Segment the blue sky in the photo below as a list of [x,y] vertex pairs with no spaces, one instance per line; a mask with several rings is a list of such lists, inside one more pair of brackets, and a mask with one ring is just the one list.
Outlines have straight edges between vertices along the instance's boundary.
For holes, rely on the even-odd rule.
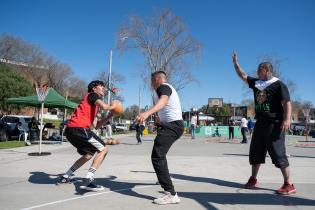
[[[177,15],[182,17],[191,35],[203,45],[200,61],[196,64],[192,63],[191,68],[195,77],[199,80],[199,84],[189,84],[180,93],[183,108],[199,107],[207,103],[207,99],[213,97],[222,97],[225,102],[240,103],[243,99],[252,98],[251,94],[245,94],[245,89],[243,84],[236,75],[231,60],[233,50],[237,50],[241,66],[250,74],[257,68],[259,55],[267,55],[274,56],[283,61],[280,67],[283,77],[296,83],[296,91],[292,98],[302,101],[310,101],[315,105],[314,83],[315,51],[315,1],[309,0],[188,0],[158,0],[119,0],[111,1],[91,0],[87,1],[75,0],[0,0],[0,33],[5,33],[17,36],[38,46],[60,61],[70,65],[75,75],[87,81],[94,79],[100,70],[108,69],[108,58],[110,49],[115,48],[115,36],[122,22],[126,21],[128,14],[137,14],[144,17],[152,14],[156,8],[169,8]],[[136,50],[131,50],[121,54],[114,50],[112,71],[125,75],[126,81],[119,86],[122,90],[121,94],[125,99],[125,106],[138,104],[138,92],[139,86],[142,82],[138,76],[144,65],[144,58],[140,56]],[[144,90],[141,94],[141,107],[150,103],[150,93]]]

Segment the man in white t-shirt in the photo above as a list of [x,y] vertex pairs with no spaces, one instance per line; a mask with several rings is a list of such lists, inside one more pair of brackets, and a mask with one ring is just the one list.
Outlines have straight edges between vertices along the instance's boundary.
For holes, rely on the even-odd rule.
[[194,139],[195,139],[195,132],[197,124],[197,114],[195,113],[191,118],[190,124],[191,138]]
[[136,118],[136,122],[140,124],[152,114],[157,112],[159,120],[157,123],[157,135],[154,141],[151,157],[152,163],[158,179],[159,183],[165,192],[161,197],[153,200],[154,204],[166,204],[179,203],[180,200],[175,190],[169,173],[166,155],[173,143],[182,136],[184,129],[184,123],[182,116],[181,106],[177,92],[170,84],[166,83],[166,73],[163,71],[156,71],[151,76],[151,84],[154,91],[154,106],[147,111],[139,114]]
[[247,134],[248,128],[247,126],[248,122],[245,116],[243,116],[243,118],[241,120],[241,131],[243,139],[241,142],[242,143],[247,143]]

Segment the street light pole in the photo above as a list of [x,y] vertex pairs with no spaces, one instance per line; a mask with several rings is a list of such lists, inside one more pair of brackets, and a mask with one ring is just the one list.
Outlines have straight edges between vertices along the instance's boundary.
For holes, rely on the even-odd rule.
[[139,85],[139,112],[138,113],[140,114],[141,100],[141,85]]
[[109,69],[108,84],[108,96],[107,103],[110,104],[111,100],[110,102],[111,98],[111,87],[112,77],[111,79],[112,75],[112,50],[110,50],[109,61]]

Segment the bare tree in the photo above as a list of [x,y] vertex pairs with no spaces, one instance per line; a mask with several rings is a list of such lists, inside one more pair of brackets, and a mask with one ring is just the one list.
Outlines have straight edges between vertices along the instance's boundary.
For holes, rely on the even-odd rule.
[[73,73],[70,67],[66,64],[61,63],[57,62],[54,58],[50,58],[47,62],[48,63],[47,78],[49,85],[58,91],[60,93],[65,96],[66,95],[69,88],[69,86],[73,85],[71,82],[70,78],[72,78]]
[[[260,55],[257,57],[258,63],[265,62],[269,62],[272,64],[273,68],[273,75],[283,81],[287,86],[289,90],[291,96],[294,96],[295,94],[296,88],[296,84],[294,81],[287,79],[283,76],[281,70],[280,71],[281,64],[287,59],[281,59],[277,56],[273,56],[266,54],[262,55]],[[248,87],[244,85],[245,89],[244,96],[245,97],[252,94],[252,92]],[[257,75],[257,69],[254,70],[250,72],[251,75]],[[295,104],[297,107],[298,108],[298,104]]]
[[251,99],[244,99],[246,100],[242,100],[241,103],[243,105],[247,106],[249,109],[254,110],[255,110],[255,104],[253,100]]
[[297,101],[291,101],[292,107],[292,113],[299,113],[302,108],[302,106],[301,102]]
[[[125,81],[125,77],[123,75],[113,72],[111,75],[111,84],[112,82],[111,86],[114,87],[121,83],[123,83]],[[100,81],[104,81],[104,82],[107,88],[108,86],[109,88],[109,72],[104,70],[100,70],[97,75],[97,79],[102,80]]]
[[47,80],[47,64],[46,66],[47,55],[42,49],[17,37],[11,36],[3,33],[0,37],[0,58],[11,66],[12,68],[35,82],[40,83]]
[[[98,73],[97,78],[99,80],[104,81],[105,84],[107,88],[115,88],[119,87],[119,84],[123,83],[125,81],[125,77],[123,75],[113,72],[111,75],[111,85],[109,85],[109,72],[104,70],[100,70]],[[124,99],[120,94],[119,96],[119,92],[113,95],[113,99],[118,99],[116,100],[124,101]],[[105,97],[107,96],[107,93],[106,92]]]
[[117,48],[123,50],[134,48],[138,49],[144,56],[146,60],[146,68],[140,75],[148,85],[150,82],[150,77],[151,73],[161,70],[165,71],[168,75],[168,79],[174,86],[175,90],[182,90],[189,82],[196,81],[193,77],[188,67],[188,58],[192,55],[198,56],[202,45],[189,35],[186,27],[183,21],[180,17],[175,15],[169,10],[159,10],[153,17],[142,18],[136,15],[130,15],[128,21],[119,28]]
[[262,55],[258,56],[258,61],[261,62],[270,62],[273,66],[273,75],[277,77],[283,81],[287,86],[289,90],[291,96],[295,94],[296,87],[296,83],[293,81],[289,79],[286,79],[283,75],[280,69],[281,65],[286,59],[281,59],[277,56],[273,56],[265,54],[266,55]]
[[131,120],[135,119],[139,112],[139,107],[137,105],[133,105],[128,107],[127,107],[124,112],[121,116],[123,119],[129,119]]
[[0,34],[0,57],[1,61],[7,63],[13,69],[17,72],[21,74],[35,83],[41,83],[39,84],[47,83],[49,86],[54,88],[64,96],[68,95],[75,98],[81,98],[86,91],[86,83],[82,80],[78,78],[73,76],[73,73],[70,67],[66,63],[61,63],[56,59],[50,56],[39,47],[25,41],[17,37],[5,34]]
[[[1,34],[0,37],[0,58],[17,62],[26,62],[30,59],[29,55],[32,47],[31,44],[30,44],[19,38],[9,35],[5,34]],[[25,58],[29,58],[28,60]]]
[[68,92],[68,96],[74,99],[76,99],[75,101],[79,102],[87,92],[87,84],[84,80],[77,78],[79,77],[72,76],[74,77],[70,77],[68,83],[67,82]]
[[304,101],[302,105],[302,108],[310,109],[313,108],[313,105],[311,101]]

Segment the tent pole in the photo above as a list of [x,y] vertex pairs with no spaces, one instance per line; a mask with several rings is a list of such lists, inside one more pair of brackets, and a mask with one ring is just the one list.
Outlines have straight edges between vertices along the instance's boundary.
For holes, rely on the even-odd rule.
[[61,133],[61,143],[63,143],[64,130],[65,126],[65,122],[67,119],[67,109],[65,108],[63,119],[63,123]]
[[42,145],[42,138],[43,128],[42,130],[43,126],[43,114],[44,104],[42,101],[41,106],[41,114],[40,125],[40,129],[39,144],[39,154],[41,154],[42,148],[41,149]]

